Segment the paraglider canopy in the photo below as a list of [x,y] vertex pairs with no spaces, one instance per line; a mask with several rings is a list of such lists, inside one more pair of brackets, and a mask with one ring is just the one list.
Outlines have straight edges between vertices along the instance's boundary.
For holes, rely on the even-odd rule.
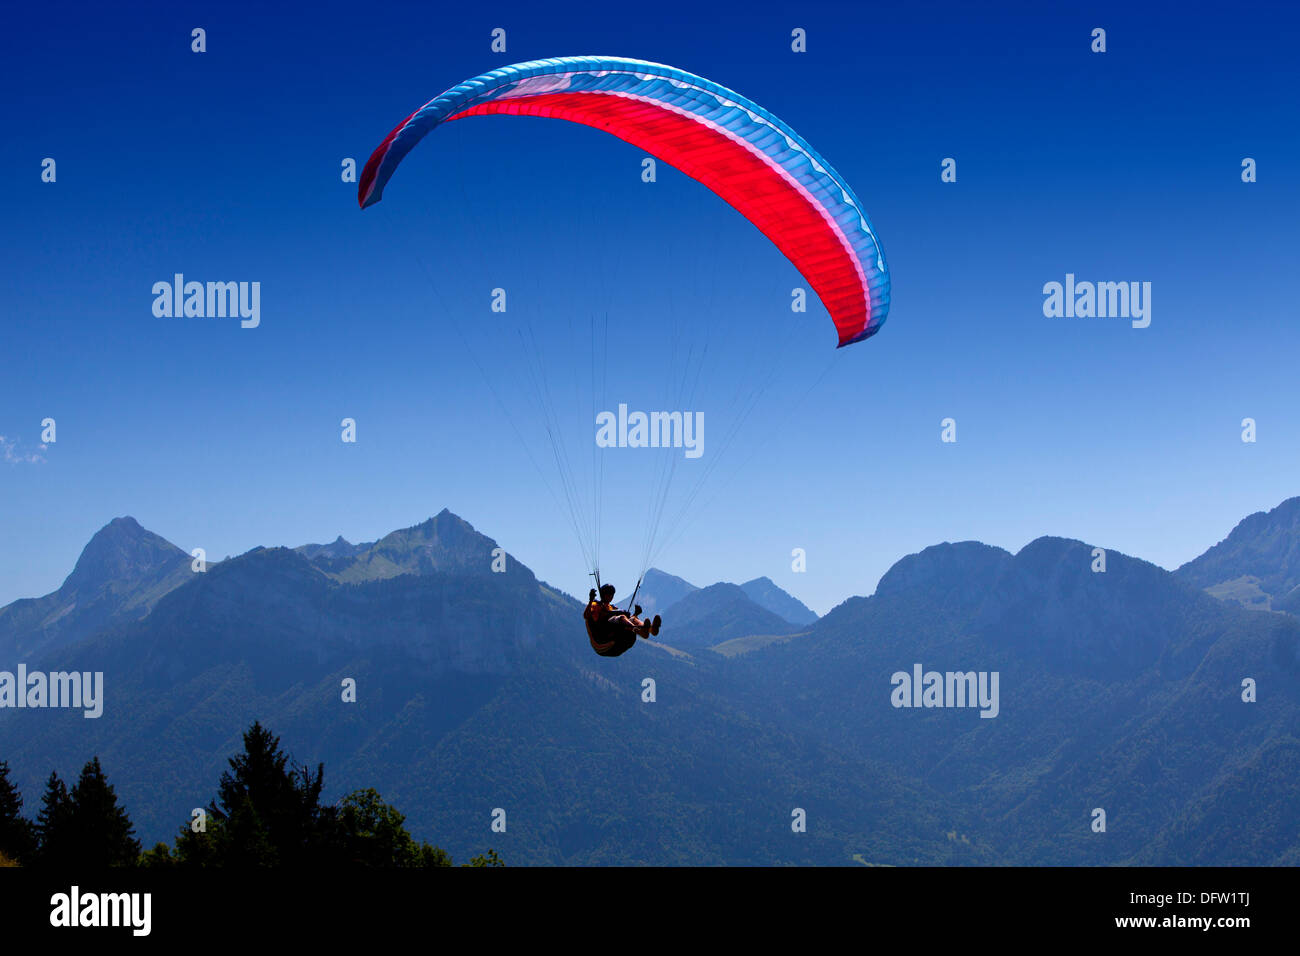
[[890,301],[889,275],[876,234],[853,190],[812,147],[780,119],[739,94],[693,74],[662,64],[616,57],[581,56],[537,60],[504,67],[460,83],[424,105],[394,128],[370,157],[359,181],[358,200],[362,209],[378,202],[401,160],[426,135],[441,123],[473,116],[500,114],[558,118],[604,130],[667,162],[698,181],[735,208],[775,244],[814,288],[835,323],[840,347],[874,336],[886,319]]

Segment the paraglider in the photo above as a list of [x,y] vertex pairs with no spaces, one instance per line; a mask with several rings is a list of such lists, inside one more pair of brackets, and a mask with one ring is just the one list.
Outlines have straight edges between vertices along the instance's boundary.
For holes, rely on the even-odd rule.
[[600,586],[599,593],[594,588],[590,590],[588,603],[584,611],[584,619],[592,648],[600,656],[612,657],[619,656],[632,647],[638,637],[643,639],[658,635],[662,621],[658,614],[650,622],[639,619],[642,610],[638,604],[631,612],[620,609],[612,604],[617,589],[611,584],[605,583]]
[[[492,114],[562,119],[608,132],[667,163],[703,185],[742,214],[780,250],[815,290],[835,326],[839,348],[865,340],[881,330],[890,308],[890,278],[879,239],[852,189],[812,146],[776,116],[732,90],[688,72],[662,64],[617,57],[581,56],[537,60],[506,66],[462,82],[423,105],[395,127],[369,157],[358,183],[358,201],[362,210],[379,202],[402,160],[429,133],[445,122]],[[627,612],[612,605],[613,588],[606,585],[591,593],[584,615],[593,650],[603,656],[619,656],[641,638],[658,634],[661,621],[642,622],[638,606]],[[599,490],[594,522],[584,529],[564,451],[549,423],[546,432],[559,467],[565,505],[591,571],[599,585]],[[652,504],[638,584],[654,555],[672,471],[668,469]]]

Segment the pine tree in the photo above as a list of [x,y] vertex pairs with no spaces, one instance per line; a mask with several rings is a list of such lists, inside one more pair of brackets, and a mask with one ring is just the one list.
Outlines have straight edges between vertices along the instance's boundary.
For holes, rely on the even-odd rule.
[[6,761],[0,761],[0,854],[17,863],[26,864],[34,862],[36,841],[35,830],[31,822],[20,814],[24,802],[20,792],[9,780],[10,767]]
[[231,866],[297,866],[330,861],[336,853],[338,840],[335,809],[319,805],[323,785],[323,763],[313,773],[308,767],[294,768],[288,755],[281,750],[279,738],[256,722],[244,735],[244,752],[230,759],[230,770],[222,774],[217,797],[209,809],[216,825],[211,833],[217,864]]
[[75,836],[72,831],[71,802],[66,787],[56,772],[52,772],[47,781],[35,827],[38,839],[37,861],[43,866],[55,868],[67,867],[75,864]]
[[98,758],[94,757],[83,769],[80,778],[70,793],[72,826],[76,841],[76,857],[79,865],[94,867],[125,866],[136,865],[140,853],[140,845],[133,835],[133,826],[124,808],[118,804],[114,789],[107,781]]

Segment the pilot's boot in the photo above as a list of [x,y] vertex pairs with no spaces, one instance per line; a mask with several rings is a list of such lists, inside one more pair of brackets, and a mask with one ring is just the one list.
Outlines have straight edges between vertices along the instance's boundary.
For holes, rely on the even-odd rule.
[[660,615],[656,614],[653,619],[650,625],[650,634],[656,637],[659,633],[661,625],[661,619]]

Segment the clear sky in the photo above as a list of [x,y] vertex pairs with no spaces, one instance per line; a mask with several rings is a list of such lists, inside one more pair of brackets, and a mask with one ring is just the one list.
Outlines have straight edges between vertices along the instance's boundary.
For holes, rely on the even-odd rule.
[[[768,575],[819,613],[873,587],[897,558],[939,541],[977,539],[1015,550],[1042,533],[1075,537],[1174,567],[1221,539],[1240,518],[1300,492],[1300,387],[1295,224],[1300,213],[1300,66],[1293,47],[1298,15],[1284,5],[1238,4],[1209,13],[1181,4],[801,4],[373,4],[40,4],[10,8],[0,47],[5,96],[0,172],[8,186],[0,238],[0,603],[56,589],[93,531],[125,513],[182,547],[217,558],[256,546],[377,537],[450,508],[570,594],[586,590],[585,567],[563,508],[529,370],[546,376],[579,482],[591,482],[592,406],[659,408],[684,381],[707,423],[704,458],[678,464],[676,501],[717,461],[658,566],[701,584]],[[667,62],[742,92],[798,129],[855,188],[881,236],[893,277],[893,311],[877,337],[840,351],[822,305],[792,315],[789,290],[806,283],[774,247],[730,207],[672,169],[643,184],[640,151],[592,129],[540,119],[482,117],[439,128],[408,157],[378,206],[361,212],[340,163],[364,159],[397,122],[445,88],[506,63],[583,53]],[[639,561],[658,453],[624,449],[607,457],[602,569],[622,586]],[[189,279],[261,282],[261,327],[226,319],[156,319],[151,287],[179,272]],[[1151,326],[1136,330],[1123,318],[1045,318],[1042,287],[1070,273],[1082,280],[1151,282]],[[488,311],[491,288],[507,289],[509,321]],[[610,379],[593,397],[592,342]],[[57,444],[39,448],[44,417],[57,420]],[[1106,28],[1107,53],[1090,52],[1092,28]],[[358,442],[340,441],[342,418],[357,419]],[[207,53],[190,52],[192,28],[207,30]],[[940,443],[943,418],[957,420],[957,443]],[[808,53],[790,52],[793,28],[806,29]],[[957,182],[939,181],[943,158],[957,159]],[[1258,161],[1258,183],[1241,182],[1243,158]],[[507,30],[506,54],[489,50],[494,27]],[[1244,417],[1258,421],[1258,442],[1240,440]],[[791,571],[791,549],[806,550],[807,572]],[[57,161],[57,182],[40,181],[44,158]]]

